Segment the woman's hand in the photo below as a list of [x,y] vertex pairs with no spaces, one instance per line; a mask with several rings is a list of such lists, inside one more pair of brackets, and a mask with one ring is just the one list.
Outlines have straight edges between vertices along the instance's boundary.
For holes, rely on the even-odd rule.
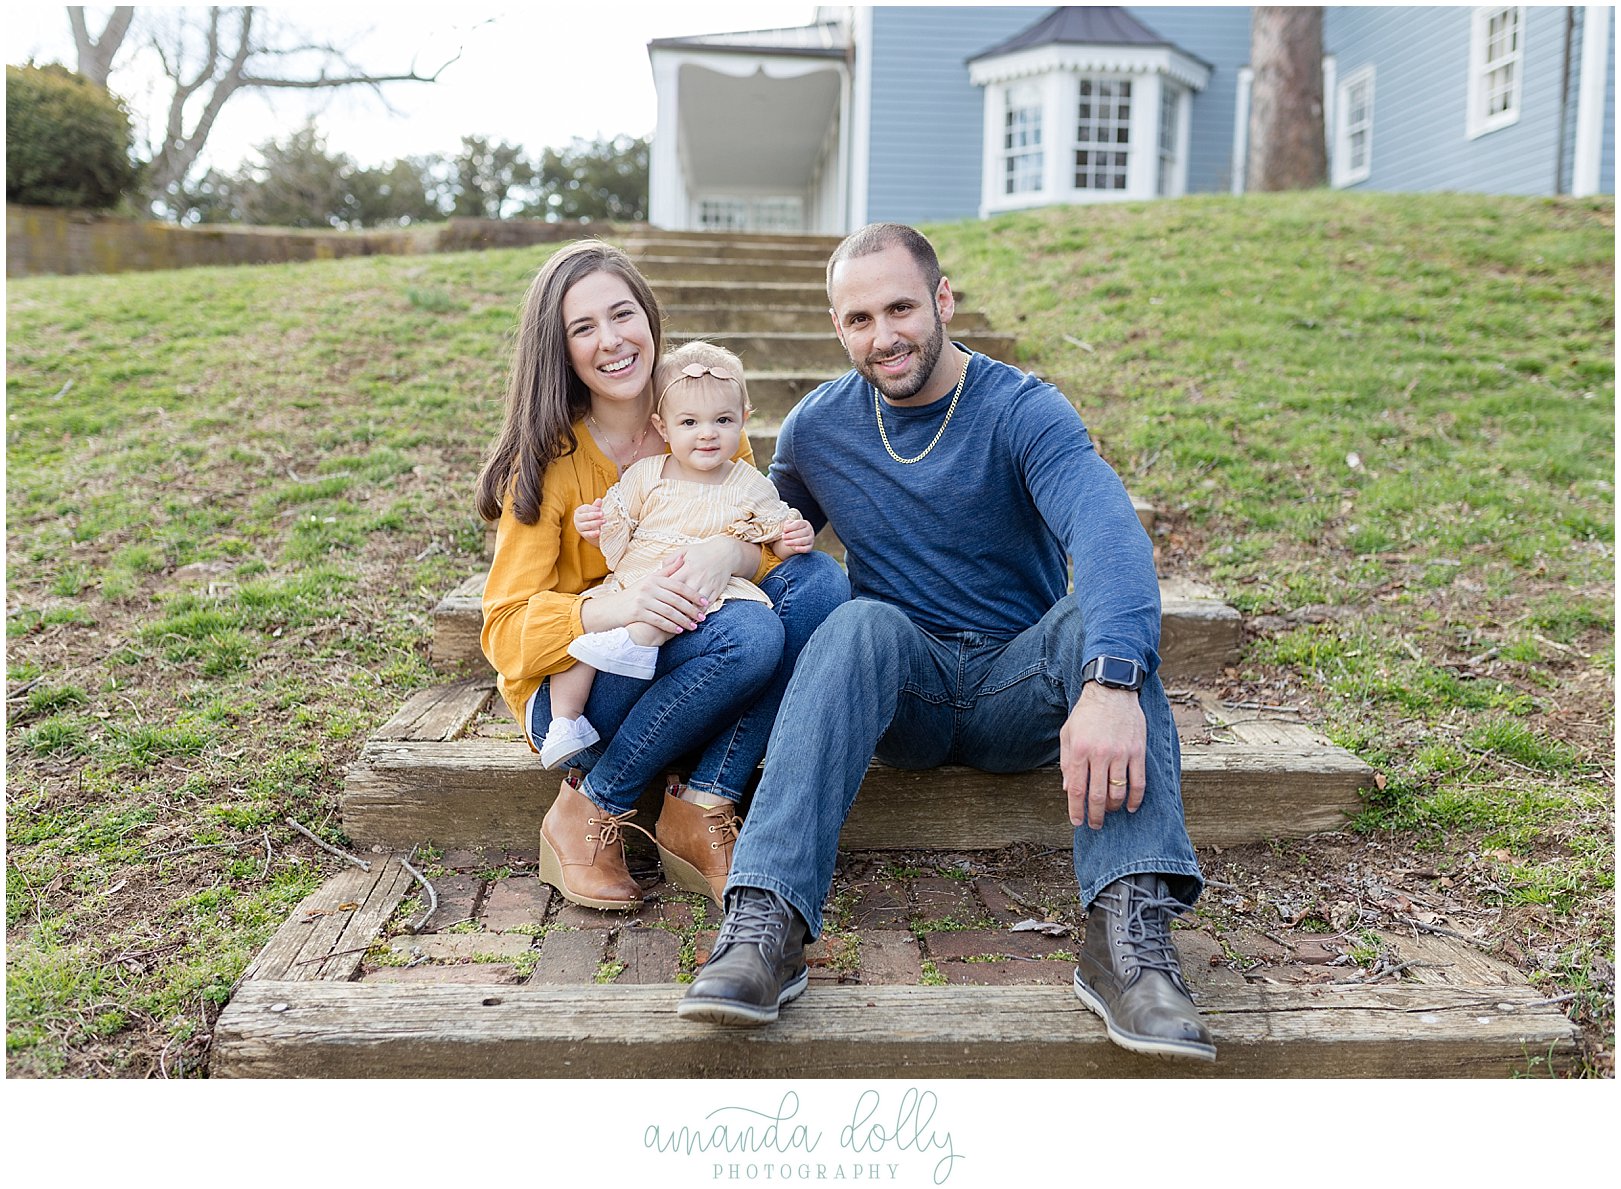
[[601,631],[638,622],[672,635],[694,629],[701,620],[705,604],[696,590],[687,583],[671,576],[684,562],[680,554],[666,560],[660,570],[623,591],[598,596],[584,600],[581,607],[582,624],[587,632]]
[[759,546],[751,545],[729,536],[721,535],[687,546],[679,556],[682,563],[672,571],[672,577],[695,591],[707,606],[721,597],[732,576],[750,577],[759,567]]

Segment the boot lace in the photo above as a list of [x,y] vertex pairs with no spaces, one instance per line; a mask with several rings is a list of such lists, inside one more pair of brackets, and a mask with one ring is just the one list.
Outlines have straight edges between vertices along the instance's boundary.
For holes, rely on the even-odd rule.
[[735,842],[742,824],[741,820],[729,806],[718,806],[703,815],[712,822],[707,828],[707,832],[720,835],[719,839],[708,844],[711,850],[716,850]]
[[752,944],[760,946],[770,956],[781,952],[784,945],[792,911],[777,901],[770,893],[750,888],[744,888],[739,891],[726,915],[712,952],[715,956],[731,945]]
[[1182,977],[1179,956],[1171,939],[1169,921],[1186,907],[1173,897],[1147,891],[1128,881],[1120,892],[1104,892],[1099,898],[1108,897],[1124,937],[1116,940],[1126,951],[1124,957],[1133,968],[1128,984],[1135,983],[1144,970],[1166,974],[1184,994],[1189,993]]
[[621,842],[625,826],[637,830],[652,840],[652,835],[642,827],[627,820],[636,814],[637,810],[633,809],[619,814],[610,814],[605,817],[588,817],[588,825],[601,827],[599,833],[595,835],[589,833],[585,835],[586,840],[595,842],[599,849]]

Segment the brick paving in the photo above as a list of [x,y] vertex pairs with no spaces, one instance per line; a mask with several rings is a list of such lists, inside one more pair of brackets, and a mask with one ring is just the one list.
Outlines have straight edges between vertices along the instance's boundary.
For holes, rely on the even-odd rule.
[[[843,856],[826,906],[824,934],[806,953],[813,982],[870,985],[1068,985],[1085,931],[1067,851],[1016,847],[975,855],[921,852]],[[367,955],[358,977],[367,982],[576,985],[607,981],[625,985],[685,982],[710,955],[721,914],[713,902],[662,883],[648,856],[632,856],[632,869],[643,881],[648,901],[635,912],[603,912],[572,905],[536,878],[532,857],[464,851],[447,853],[430,869],[440,906],[423,934],[396,933]],[[1242,984],[1248,976],[1295,983],[1329,982],[1347,974],[1342,939],[1298,940],[1289,948],[1254,930],[1224,931],[1196,915],[1181,922],[1175,933],[1188,979],[1196,988]],[[1046,930],[1011,928],[1022,922],[1042,922]]]

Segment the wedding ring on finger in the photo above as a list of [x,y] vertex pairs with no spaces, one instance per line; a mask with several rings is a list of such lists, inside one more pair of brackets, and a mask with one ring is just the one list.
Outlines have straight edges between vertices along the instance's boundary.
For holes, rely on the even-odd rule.
[[1128,781],[1124,779],[1120,779],[1110,778],[1107,783],[1112,786],[1124,786],[1128,784]]

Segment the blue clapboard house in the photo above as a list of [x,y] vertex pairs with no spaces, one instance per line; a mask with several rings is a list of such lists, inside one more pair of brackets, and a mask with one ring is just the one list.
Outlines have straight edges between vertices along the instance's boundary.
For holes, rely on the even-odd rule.
[[[1251,80],[1248,6],[1102,7],[823,6],[808,26],[655,40],[648,45],[659,108],[651,155],[651,222],[666,228],[842,233],[873,220],[948,220],[1058,203],[1104,202],[1243,190]],[[1324,118],[1332,187],[1353,189],[1546,195],[1614,193],[1614,34],[1608,6],[1346,7],[1324,9]]]

